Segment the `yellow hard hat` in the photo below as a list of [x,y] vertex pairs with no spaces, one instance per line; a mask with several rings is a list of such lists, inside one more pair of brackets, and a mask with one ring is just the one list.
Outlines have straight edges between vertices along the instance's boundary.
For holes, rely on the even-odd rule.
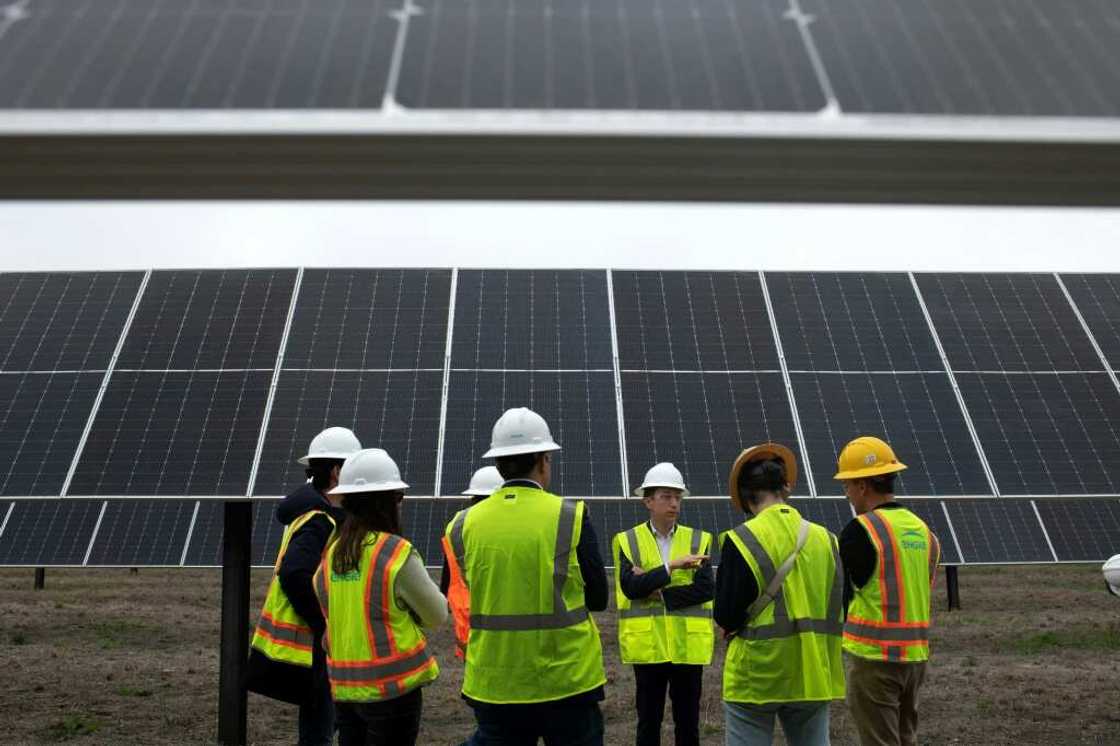
[[893,450],[884,440],[871,436],[861,436],[848,443],[841,452],[838,459],[838,471],[833,478],[837,480],[858,479],[899,472],[909,467],[899,462]]
[[783,463],[787,485],[792,490],[796,483],[798,474],[797,460],[792,450],[785,446],[777,443],[768,442],[744,449],[734,463],[730,474],[729,481],[730,496],[734,504],[741,510],[746,511],[740,494],[738,485],[740,472],[749,463],[754,461],[776,459]]

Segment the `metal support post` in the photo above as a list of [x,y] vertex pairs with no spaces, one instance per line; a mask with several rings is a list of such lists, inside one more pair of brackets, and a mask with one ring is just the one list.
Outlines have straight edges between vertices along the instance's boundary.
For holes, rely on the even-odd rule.
[[34,584],[34,590],[43,590],[45,586],[45,567],[35,567]]
[[954,565],[945,566],[946,581],[948,600],[948,610],[951,611],[955,609],[957,610],[961,609],[959,592],[958,571],[958,567]]
[[223,746],[244,746],[247,741],[247,694],[244,684],[244,675],[248,657],[249,637],[249,606],[252,505],[249,501],[237,502],[225,502],[222,559],[221,639],[220,650],[218,740]]

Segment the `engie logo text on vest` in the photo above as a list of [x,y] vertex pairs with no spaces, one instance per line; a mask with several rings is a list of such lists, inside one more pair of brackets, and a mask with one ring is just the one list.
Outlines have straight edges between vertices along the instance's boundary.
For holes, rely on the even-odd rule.
[[900,539],[901,548],[909,550],[918,550],[925,551],[927,547],[925,536],[920,532],[916,530],[909,530],[902,533]]
[[331,576],[331,582],[347,582],[360,580],[360,571],[356,569],[342,574],[332,571]]

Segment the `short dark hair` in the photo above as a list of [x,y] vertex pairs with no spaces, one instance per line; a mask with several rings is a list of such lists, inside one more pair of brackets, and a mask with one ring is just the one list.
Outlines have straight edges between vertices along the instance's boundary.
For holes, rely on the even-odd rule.
[[330,486],[331,471],[337,466],[341,469],[344,459],[322,458],[311,458],[305,470],[305,474],[311,481],[313,486],[318,490],[322,492],[331,487]]
[[738,476],[738,494],[752,504],[757,503],[756,492],[774,492],[784,496],[787,483],[784,463],[777,459],[765,459],[751,462],[741,469]]
[[880,495],[893,494],[894,492],[897,473],[889,473],[866,478],[866,482],[875,493]]
[[545,454],[539,452],[535,453],[519,454],[508,456],[496,457],[495,465],[503,479],[509,480],[527,477],[534,469],[539,459],[543,458]]

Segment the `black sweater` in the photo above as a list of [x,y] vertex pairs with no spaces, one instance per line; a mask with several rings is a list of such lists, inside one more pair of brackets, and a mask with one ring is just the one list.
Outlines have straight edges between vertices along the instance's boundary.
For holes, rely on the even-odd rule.
[[[291,538],[278,571],[278,577],[281,587],[295,611],[311,628],[316,638],[320,638],[325,630],[325,621],[316,595],[313,588],[313,577],[321,561],[323,552],[334,528],[326,516],[318,515],[305,522]],[[281,501],[277,508],[277,519],[287,526],[300,516],[311,510],[321,510],[330,514],[340,526],[344,518],[344,511],[333,506],[310,484],[305,484]]]

